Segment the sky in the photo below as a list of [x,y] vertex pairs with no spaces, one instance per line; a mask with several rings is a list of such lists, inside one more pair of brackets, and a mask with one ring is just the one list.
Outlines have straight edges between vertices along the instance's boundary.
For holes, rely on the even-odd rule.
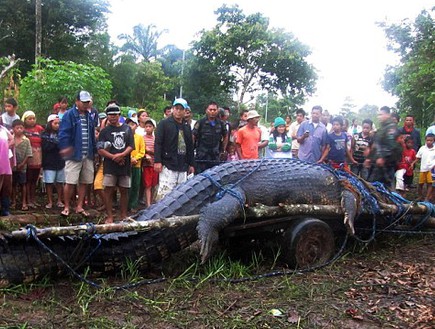
[[315,93],[302,108],[309,111],[313,105],[319,105],[333,113],[338,113],[346,98],[350,97],[357,110],[366,104],[381,106],[394,106],[397,99],[382,90],[381,82],[386,66],[397,64],[398,58],[386,49],[387,41],[381,28],[377,27],[376,22],[398,23],[407,18],[413,20],[424,9],[429,10],[433,5],[433,0],[413,0],[409,1],[387,0],[306,0],[300,1],[286,0],[177,0],[109,0],[112,6],[108,21],[109,32],[114,43],[119,45],[118,35],[123,33],[132,34],[134,26],[140,24],[147,25],[154,24],[158,30],[168,30],[159,40],[159,48],[171,43],[182,49],[188,48],[190,43],[198,37],[198,31],[211,29],[217,22],[214,12],[225,3],[226,5],[238,4],[245,15],[259,12],[269,19],[270,27],[283,29],[291,33],[304,44],[310,47],[312,53],[307,59],[317,70],[318,78]]

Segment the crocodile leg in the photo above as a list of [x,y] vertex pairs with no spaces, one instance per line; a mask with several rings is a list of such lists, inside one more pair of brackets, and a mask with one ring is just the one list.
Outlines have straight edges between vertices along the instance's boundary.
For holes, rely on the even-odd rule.
[[239,188],[234,188],[231,193],[227,193],[219,200],[204,207],[201,212],[197,228],[199,238],[201,242],[201,251],[200,251],[202,263],[204,263],[210,256],[214,247],[218,241],[220,231],[225,227],[231,223],[243,213],[243,207],[246,201],[246,197],[244,191]]

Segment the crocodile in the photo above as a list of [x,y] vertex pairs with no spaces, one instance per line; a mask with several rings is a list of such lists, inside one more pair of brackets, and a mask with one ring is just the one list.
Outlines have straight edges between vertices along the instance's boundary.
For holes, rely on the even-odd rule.
[[[201,258],[203,262],[210,257],[217,242],[221,230],[238,218],[243,217],[245,208],[259,203],[271,206],[283,204],[306,204],[335,205],[343,208],[348,229],[353,233],[353,221],[359,210],[357,197],[341,181],[332,171],[324,167],[295,159],[262,159],[229,162],[212,168],[192,178],[178,186],[158,202],[131,217],[137,221],[157,220],[176,216],[199,215],[199,220],[175,227],[167,227],[146,232],[136,231],[91,235],[87,238],[72,236],[55,236],[43,239],[44,243],[57,255],[77,270],[89,267],[95,272],[117,271],[127,257],[135,262],[141,271],[149,269],[174,253],[188,246],[199,238],[201,245]],[[64,264],[33,240],[14,240],[6,234],[0,240],[0,285],[34,280],[47,274],[56,275],[65,272]]]

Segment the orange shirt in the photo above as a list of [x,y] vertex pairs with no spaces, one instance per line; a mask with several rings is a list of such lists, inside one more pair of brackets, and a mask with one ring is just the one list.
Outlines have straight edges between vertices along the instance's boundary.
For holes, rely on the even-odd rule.
[[259,127],[250,128],[246,125],[238,130],[237,135],[237,144],[241,146],[242,159],[259,159],[258,150],[258,144],[261,140],[261,131]]

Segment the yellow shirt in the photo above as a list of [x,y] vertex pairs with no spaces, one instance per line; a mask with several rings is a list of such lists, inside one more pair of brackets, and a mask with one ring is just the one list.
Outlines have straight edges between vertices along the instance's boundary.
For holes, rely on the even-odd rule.
[[133,167],[140,168],[141,166],[142,159],[145,155],[145,144],[143,136],[135,133],[134,136],[134,140],[135,148],[130,154],[132,159],[136,159],[138,161],[136,165],[132,165]]

